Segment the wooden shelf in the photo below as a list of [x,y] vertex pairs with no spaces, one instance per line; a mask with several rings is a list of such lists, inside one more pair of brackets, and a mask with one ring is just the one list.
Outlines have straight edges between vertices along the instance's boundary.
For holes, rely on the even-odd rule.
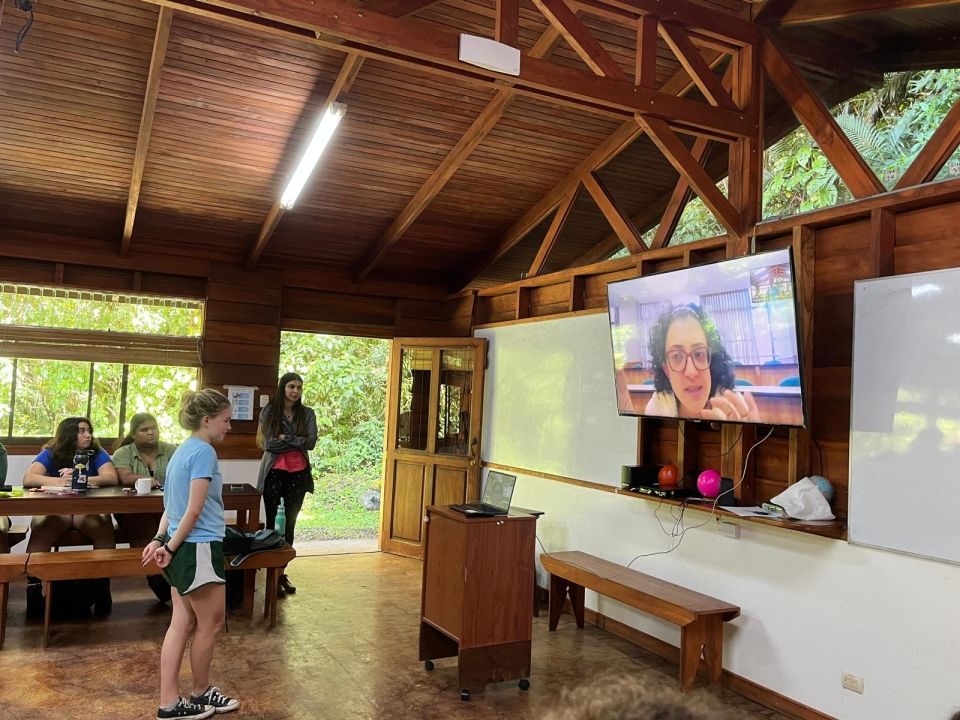
[[842,519],[818,521],[812,521],[742,516],[718,507],[714,509],[711,503],[694,501],[692,502],[659,497],[626,490],[621,490],[619,494],[636,498],[649,502],[656,502],[666,505],[682,507],[699,512],[714,514],[719,517],[735,519],[747,524],[760,524],[772,527],[811,534],[833,539],[846,540],[846,522]]

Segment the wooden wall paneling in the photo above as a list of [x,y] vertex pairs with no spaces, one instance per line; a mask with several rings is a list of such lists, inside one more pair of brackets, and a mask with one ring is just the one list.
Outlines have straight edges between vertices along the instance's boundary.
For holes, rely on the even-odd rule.
[[530,300],[531,288],[523,286],[516,288],[515,295],[515,307],[513,319],[521,319],[531,317],[531,307]]
[[18,283],[47,285],[56,283],[55,263],[5,258],[0,265],[0,280],[8,282]]
[[356,295],[345,296],[339,293],[332,293],[316,290],[307,290],[296,288],[284,288],[282,292],[282,313],[284,317],[333,322],[345,322],[378,325],[391,329],[395,324],[397,299]]
[[578,275],[574,275],[568,281],[568,297],[567,312],[575,312],[585,308],[584,300],[585,284],[585,277]]
[[678,436],[675,462],[682,487],[696,487],[696,482],[698,471],[698,436],[699,432],[698,423],[677,420],[676,424]]
[[537,317],[566,312],[571,302],[569,294],[570,285],[567,281],[556,284],[529,288],[528,303],[529,317]]
[[206,295],[206,282],[201,278],[189,277],[141,271],[139,293],[166,295],[175,297],[203,299]]
[[[266,394],[272,396],[275,391],[279,366],[279,338],[281,293],[278,274],[269,272],[247,272],[238,266],[224,265],[213,266],[208,284],[208,298],[202,349],[201,384],[224,392],[224,385],[255,386],[255,396]],[[221,458],[258,457],[255,441],[258,409],[254,407],[254,419],[249,421],[234,421],[230,445],[220,449]],[[264,344],[264,326],[273,327],[277,342]],[[212,337],[228,339],[208,339],[208,328]],[[252,307],[260,312],[250,312]]]
[[61,273],[56,283],[81,288],[117,291],[133,291],[133,271],[115,270],[102,267],[86,266],[67,264],[61,264]]

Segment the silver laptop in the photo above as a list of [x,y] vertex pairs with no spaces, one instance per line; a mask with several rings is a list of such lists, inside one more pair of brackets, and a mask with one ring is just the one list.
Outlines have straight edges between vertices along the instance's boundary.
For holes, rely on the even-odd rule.
[[451,509],[461,512],[469,516],[487,516],[508,515],[516,480],[516,476],[492,470],[488,473],[480,502],[451,505]]

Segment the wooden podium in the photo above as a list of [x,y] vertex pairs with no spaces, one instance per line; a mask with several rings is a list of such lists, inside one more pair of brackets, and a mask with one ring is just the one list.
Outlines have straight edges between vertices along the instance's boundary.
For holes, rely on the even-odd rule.
[[536,517],[528,514],[515,514],[494,517],[470,518],[445,506],[429,506],[427,510],[419,652],[419,658],[432,670],[432,659],[457,656],[461,699],[468,700],[471,688],[481,688],[491,682],[520,679],[520,689],[527,689],[531,660],[535,535]]

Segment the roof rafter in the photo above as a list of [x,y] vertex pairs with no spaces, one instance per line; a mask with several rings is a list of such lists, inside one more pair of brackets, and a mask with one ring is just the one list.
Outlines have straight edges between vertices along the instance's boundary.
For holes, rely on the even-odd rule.
[[908,186],[922,184],[933,179],[952,155],[960,143],[960,101],[958,101],[946,115],[940,125],[924,146],[893,189],[898,190]]
[[811,90],[789,57],[768,37],[763,44],[762,55],[763,68],[780,93],[790,106],[797,118],[809,132],[855,197],[860,198],[884,192],[885,188],[832,116],[824,104]]
[[173,10],[167,7],[160,7],[146,85],[137,143],[135,151],[121,244],[120,255],[125,258],[129,253],[142,182],[155,112],[159,86],[166,54],[166,50],[173,18]]
[[596,204],[612,228],[619,240],[628,250],[631,254],[637,254],[647,249],[639,233],[629,217],[623,210],[617,201],[594,172],[584,174],[582,181],[583,187],[587,189]]
[[[318,114],[322,114],[329,107],[346,93],[356,78],[363,63],[363,58],[349,53],[344,60],[336,79],[328,91],[324,102]],[[272,237],[285,211],[281,205],[279,195],[274,202],[259,232],[256,240],[247,257],[245,265],[247,270],[251,270],[255,267]]]
[[960,5],[960,0],[769,0],[757,14],[756,21],[764,25],[781,26],[847,18],[862,15],[937,6]]
[[[492,70],[462,63],[459,59],[459,34],[365,10],[360,12],[349,0],[312,0],[308,6],[295,0],[207,0],[200,9],[189,0],[148,0],[235,22],[243,20],[260,27],[265,23],[285,24],[313,31],[318,44],[424,70],[484,84],[511,82],[518,91],[558,104],[577,107],[593,113],[624,118],[637,113],[652,114],[726,139],[752,135],[756,129],[751,121],[739,112],[714,107],[666,93],[635,87],[632,83],[614,78],[598,77],[587,71],[566,67],[535,58],[525,58],[518,77],[505,76]],[[733,28],[755,29],[750,23],[731,16],[725,16]],[[626,0],[604,0],[610,3],[621,3]],[[646,3],[651,0],[629,0]]]
[[579,188],[575,187],[567,196],[563,198],[557,210],[527,274],[527,277],[535,277],[539,275],[543,268],[550,253],[555,245],[560,233],[568,218],[577,197]]
[[[619,127],[570,173],[511,226],[493,249],[473,262],[457,282],[457,289],[465,287],[519,242],[554,210],[573,187],[578,186],[586,173],[597,171],[634,141],[642,132],[634,120],[629,120]],[[681,95],[687,92],[694,86],[685,70],[680,70],[662,86],[661,91]],[[719,52],[714,52],[712,57],[704,60],[712,67],[721,61],[724,56]]]
[[593,72],[601,76],[626,80],[626,76],[622,69],[578,18],[563,0],[532,0],[534,4],[563,37]]
[[[354,279],[358,281],[366,277],[380,261],[388,248],[397,243],[497,123],[516,95],[509,87],[498,91],[454,147],[398,215],[368,253]],[[529,56],[542,57],[549,55],[560,39],[560,32],[551,25],[542,33],[529,52]]]

